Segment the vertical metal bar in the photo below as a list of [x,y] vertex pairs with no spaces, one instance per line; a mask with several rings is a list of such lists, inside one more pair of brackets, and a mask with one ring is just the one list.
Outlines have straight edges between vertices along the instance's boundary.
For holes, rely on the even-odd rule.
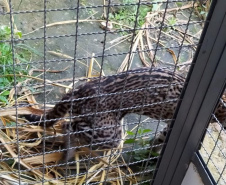
[[[136,35],[136,30],[138,23],[138,19],[139,11],[141,3],[141,1],[139,0],[137,3],[136,15],[135,17],[134,26],[132,32],[132,41],[129,50],[129,55],[127,63],[128,63],[127,68],[125,72],[126,76],[123,83],[123,88],[122,92],[124,92],[125,90],[126,85],[127,81],[127,73],[129,69],[131,61],[132,50],[133,46],[133,41]],[[105,178],[104,183],[106,183],[109,171],[110,162],[112,158],[113,154],[113,149],[112,147],[109,159],[109,163],[107,169],[107,174]],[[120,103],[119,107],[118,112],[119,113],[121,108],[122,108],[123,102],[125,97],[124,97],[123,93],[122,93],[120,99]],[[125,181],[125,177],[126,178],[128,174],[127,173],[127,171],[123,177],[122,181]],[[128,162],[129,164],[132,156],[130,155]],[[107,19],[109,16],[109,10],[108,8],[108,12]],[[138,128],[140,124],[140,117],[139,119]],[[134,137],[136,138],[137,134],[137,132],[136,132]],[[118,122],[115,126],[115,129],[118,125]],[[134,146],[134,143],[133,145],[131,150],[133,150]],[[109,6],[110,4],[110,0],[108,5]],[[119,119],[119,114],[118,115],[118,121]]]
[[202,179],[202,180],[205,185],[213,185],[215,184],[214,180],[207,167],[204,163],[204,162],[201,157],[199,153],[195,153],[195,154],[192,159],[192,161],[196,167],[199,174]]
[[17,89],[17,79],[15,71],[16,70],[15,67],[17,65],[15,59],[15,52],[14,29],[13,8],[12,10],[12,1],[9,1],[9,6],[10,10],[9,15],[10,13],[10,28],[11,32],[10,35],[12,51],[13,70],[13,84],[15,92],[15,100],[16,122],[16,141],[17,145],[16,149],[18,154],[18,159],[15,159],[16,163],[17,161],[18,173],[18,184],[21,184],[21,163],[20,165],[21,158],[19,140],[20,140],[19,138],[18,121],[18,105],[17,96],[18,98]]
[[[100,74],[99,74],[97,95],[100,96],[101,81],[103,69],[105,54],[106,45],[107,39],[108,30],[106,29],[105,28],[104,33],[103,46],[102,50],[102,54],[100,68]],[[99,104],[99,96],[96,100],[96,105],[93,119],[94,121],[93,120],[93,125],[95,125],[97,115]],[[107,10],[106,24],[106,28],[108,27],[109,17],[110,8],[111,0],[109,0]],[[92,149],[93,141],[93,135],[95,127],[93,127],[92,137],[89,148],[90,148],[90,152]],[[87,169],[90,169],[91,163],[91,152],[89,154],[89,159],[87,167]],[[85,181],[87,181],[89,173],[89,171],[86,172],[86,177]],[[106,177],[104,180],[104,184],[106,183],[107,179]]]
[[[223,53],[218,65],[214,76],[208,89],[197,116],[190,134],[179,162],[173,177],[171,184],[179,184],[182,179],[183,181],[183,174],[181,174],[181,170],[190,162],[191,158],[198,147],[203,134],[210,120],[213,111],[216,106],[221,95],[225,88],[226,80],[226,72],[225,74],[226,68],[226,42],[225,40],[225,45]],[[225,27],[224,32],[225,34],[226,32],[226,17],[223,26]],[[203,82],[205,79],[205,77],[203,77]],[[202,89],[199,90],[202,91]]]
[[43,106],[44,112],[43,117],[44,117],[43,134],[42,155],[43,155],[42,162],[43,162],[42,171],[43,176],[42,179],[42,184],[46,183],[45,182],[45,161],[46,143],[46,110],[47,97],[46,92],[47,87],[46,80],[46,52],[47,42],[46,44],[47,37],[46,39],[47,34],[46,23],[47,13],[46,8],[47,10],[47,2],[48,1],[44,0],[43,9],[44,9],[43,16],[44,17],[43,24],[43,34],[44,38],[43,43],[44,48],[43,54],[44,52],[43,61],[43,68],[44,72],[43,75],[44,87],[43,85],[44,102]]
[[[181,184],[183,178],[188,166],[186,163],[182,164],[180,160],[186,146],[188,140],[193,129],[193,125],[198,115],[206,95],[206,93],[213,78],[224,48],[226,38],[224,36],[226,32],[225,21],[226,1],[222,0],[214,1],[212,11],[208,17],[210,21],[209,25],[207,25],[208,29],[207,31],[204,31],[201,41],[201,48],[197,50],[196,56],[193,62],[194,66],[189,73],[187,81],[188,83],[186,90],[182,95],[183,100],[181,101],[180,106],[175,115],[175,121],[172,126],[173,128],[170,135],[168,139],[168,143],[163,150],[164,154],[158,166],[158,170],[155,176],[154,185],[169,184]],[[187,156],[190,160],[196,146],[194,144],[192,153],[188,156]],[[206,122],[201,125],[203,129],[206,127],[207,123]],[[184,168],[178,166],[179,162]],[[218,98],[217,94],[216,96],[212,98]],[[212,111],[213,107],[210,107]],[[178,173],[174,173],[177,171]]]
[[[77,62],[77,53],[78,37],[78,30],[79,16],[79,12],[80,2],[81,1],[77,0],[76,12],[76,16],[75,33],[75,43],[74,47],[73,68],[72,86],[72,91],[76,90],[75,89],[75,71]],[[69,121],[70,127],[72,127],[73,118],[72,120],[73,112],[73,105],[74,107],[73,98],[73,92],[71,95],[70,107],[69,116]],[[69,166],[68,165],[68,161],[67,159],[66,161],[65,178],[64,182],[65,184],[67,183],[68,173]],[[69,149],[71,145],[71,133],[66,133],[69,135],[68,139],[67,143],[68,142],[67,146],[68,146],[67,150],[69,150]],[[67,156],[66,158],[68,159],[68,153],[67,151]]]

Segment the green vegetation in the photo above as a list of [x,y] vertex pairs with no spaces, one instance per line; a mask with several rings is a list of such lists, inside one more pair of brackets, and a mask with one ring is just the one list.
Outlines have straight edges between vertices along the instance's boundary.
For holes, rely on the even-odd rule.
[[[136,134],[136,133],[131,131],[127,131],[127,133],[131,138],[125,140],[124,144],[133,144],[138,148],[142,148],[139,150],[136,150],[131,152],[133,157],[135,161],[139,161],[145,159],[149,156],[150,151],[147,149],[141,149],[144,148],[146,148],[150,146],[150,138],[145,139],[141,138],[146,134],[152,131],[149,129],[138,128],[137,135]],[[153,156],[157,156],[157,154],[153,152],[150,154]],[[136,139],[137,137],[139,139]],[[136,136],[136,138],[134,137]]]
[[198,4],[200,5],[195,8],[196,12],[200,19],[205,20],[206,20],[206,18],[208,14],[209,9],[211,4],[211,0],[207,0],[205,3],[201,3],[201,1],[197,3],[200,3]]
[[[177,23],[177,19],[173,16],[169,18],[171,19],[168,20],[168,24],[171,26],[175,25]],[[174,27],[173,26],[173,28],[174,28]]]
[[[112,21],[114,21],[124,25],[131,26],[131,27],[135,25],[134,24],[136,19],[137,7],[137,5],[128,5],[120,8],[119,11],[114,12],[109,14],[109,19]],[[137,22],[138,22],[138,27],[141,27],[145,22],[145,17],[147,14],[148,11],[149,13],[152,9],[152,7],[150,6],[144,5],[140,5]],[[132,0],[124,0],[123,2],[124,4],[131,3],[135,3],[138,1]]]
[[[15,44],[14,51],[13,51],[12,52],[12,47],[10,42],[4,42],[4,40],[10,40],[11,36],[11,29],[7,26],[2,26],[4,25],[0,26],[0,75],[1,73],[0,82],[0,106],[4,106],[9,103],[7,99],[10,92],[10,90],[14,84],[14,78],[13,74],[17,75],[16,78],[16,84],[25,80],[26,78],[19,76],[20,75],[27,75],[30,68],[30,67],[27,63],[28,63],[34,50],[27,45],[19,43]],[[18,31],[14,31],[14,37],[16,38],[20,38],[22,37],[22,33]],[[13,60],[13,53],[14,52],[14,63]]]

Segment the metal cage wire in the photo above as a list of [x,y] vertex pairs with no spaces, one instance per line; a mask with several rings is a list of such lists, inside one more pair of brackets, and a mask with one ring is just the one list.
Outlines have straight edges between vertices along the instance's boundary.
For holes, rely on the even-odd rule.
[[[164,105],[170,102],[176,104],[182,97],[171,99],[164,98],[164,100],[146,104],[147,96],[143,97],[141,104],[129,107],[123,107],[129,95],[136,92],[156,90],[166,88],[166,95],[171,94],[169,89],[190,81],[174,83],[170,80],[166,85],[156,84],[153,88],[149,81],[144,88],[135,88],[127,91],[127,77],[132,74],[136,75],[145,71],[152,73],[156,61],[163,65],[157,67],[164,70],[168,68],[172,72],[170,78],[173,79],[176,75],[178,68],[186,68],[184,77],[190,66],[196,63],[187,62],[183,65],[179,64],[183,58],[190,54],[193,59],[194,48],[203,46],[199,40],[199,34],[192,36],[190,28],[208,22],[203,20],[197,20],[195,9],[198,5],[196,1],[170,0],[149,2],[140,0],[123,1],[107,1],[89,2],[76,0],[54,3],[50,1],[37,2],[21,1],[18,5],[17,1],[10,0],[2,10],[1,15],[4,24],[9,23],[11,32],[8,38],[1,37],[0,44],[11,44],[12,64],[0,64],[1,69],[12,67],[12,83],[0,87],[0,92],[9,91],[13,94],[8,100],[13,100],[12,104],[0,107],[0,111],[4,112],[1,127],[2,137],[8,137],[8,139],[1,139],[2,156],[1,163],[11,167],[11,162],[15,163],[17,167],[8,168],[8,172],[1,165],[4,175],[14,176],[13,181],[17,180],[19,184],[55,183],[94,184],[109,184],[118,183],[149,184],[158,182],[158,173],[161,173],[161,162],[164,161],[165,151],[159,154],[153,153],[153,147],[168,147],[168,140],[158,145],[153,146],[156,137],[165,124],[174,121],[175,117],[168,119],[163,118],[164,110]],[[63,133],[60,129],[60,124],[66,120],[72,128],[74,119],[92,117],[94,126],[99,115],[115,113],[118,120],[121,112],[138,109],[142,110],[155,105],[162,105],[158,119],[152,119],[138,115],[126,116],[121,124],[128,136],[118,140],[126,143],[116,150],[112,148],[107,151],[92,150],[93,146],[105,144],[111,142],[107,140],[99,143],[93,143],[93,136],[90,143],[80,146],[70,146],[74,142],[70,137],[76,134],[92,132],[92,134],[100,130],[117,129],[119,125],[110,125],[81,130],[70,130],[70,133]],[[117,78],[116,69],[119,65],[118,61],[122,60],[126,57],[127,63],[124,67],[125,78],[120,92],[101,93],[101,84],[102,80],[110,77]],[[89,81],[96,80],[97,86],[95,95],[77,98],[72,97],[66,100],[59,100],[61,95],[65,93],[62,88],[70,88],[75,91],[80,87],[77,83],[85,84],[84,80]],[[60,118],[46,119],[49,108],[58,103],[70,103],[69,115]],[[21,110],[30,110],[30,107],[43,110],[43,127],[36,126],[40,121],[23,121]],[[73,108],[77,102],[94,98],[96,100],[95,109],[92,113],[81,113],[77,115],[73,115]],[[24,63],[18,61],[23,59],[23,57],[18,58],[18,48],[28,44],[37,50],[29,51],[41,54]],[[40,73],[31,80],[20,82],[19,78],[22,73],[17,73],[18,67],[24,67],[31,66]],[[102,98],[120,96],[119,106],[115,109],[100,110],[99,103]],[[179,10],[184,4],[190,7],[181,15],[187,20],[177,23],[167,17],[171,11]],[[116,16],[123,16],[122,13],[134,9],[131,20],[129,26],[116,22]],[[72,160],[63,162],[59,161],[58,154],[76,148],[75,156]],[[114,42],[121,43],[121,41],[110,42],[121,34],[129,34],[127,45],[114,49]],[[143,61],[148,61],[150,65],[144,64],[148,68],[138,71],[129,71],[130,68],[142,67],[141,63],[134,64],[133,60],[142,61],[139,56],[149,55],[149,61],[144,56]],[[159,15],[157,20],[152,19],[148,20],[148,14],[141,20],[141,13],[156,6],[160,7],[151,16]],[[88,60],[100,62],[95,69],[96,75],[85,75],[88,64]],[[143,38],[145,34],[149,35],[144,47],[140,46],[134,49],[140,31],[144,32],[139,36]],[[26,98],[35,88],[42,88],[35,97],[37,101],[31,98],[23,100],[23,94]],[[163,63],[161,58],[167,59],[160,53],[171,52],[173,56],[170,62]],[[225,181],[223,174],[225,167],[217,172],[220,177],[214,178],[216,182]],[[67,25],[53,24],[61,20],[67,20],[71,18],[73,25]],[[57,57],[49,55],[49,49],[64,51]],[[54,129],[47,128],[46,124],[52,121],[58,121]],[[207,132],[215,144],[214,148],[221,148],[218,143],[218,138],[214,140],[207,128]],[[62,140],[64,136],[68,138],[69,147],[62,147]],[[208,156],[207,165],[212,161],[213,150]],[[16,35],[18,31],[17,27],[25,33],[22,37]],[[4,113],[9,111],[9,116],[13,116],[14,122],[7,122],[10,118]],[[178,37],[174,34],[175,29],[179,34],[177,42],[169,42]],[[115,28],[107,29],[110,23],[115,24]],[[95,23],[104,22],[104,29]],[[166,33],[166,29],[172,29],[172,35]],[[85,22],[92,23],[92,27],[86,27]],[[169,134],[173,132],[174,127],[168,129]],[[104,19],[99,18],[101,11],[104,15]],[[58,86],[58,88],[49,89],[54,85]],[[154,42],[150,48],[150,39]],[[171,44],[163,43],[164,39]],[[225,133],[223,126],[220,132]],[[194,40],[190,42],[188,35]],[[129,130],[135,126],[134,132]],[[16,114],[10,114],[13,109]],[[107,77],[103,72],[107,70]],[[69,66],[66,70],[65,63]],[[96,13],[99,19],[95,19]],[[55,75],[47,72],[52,71]],[[120,18],[122,20],[130,17]],[[61,68],[57,72],[56,68]],[[224,159],[225,155],[221,152]],[[217,122],[221,125],[215,116]],[[114,66],[110,65],[114,62]]]

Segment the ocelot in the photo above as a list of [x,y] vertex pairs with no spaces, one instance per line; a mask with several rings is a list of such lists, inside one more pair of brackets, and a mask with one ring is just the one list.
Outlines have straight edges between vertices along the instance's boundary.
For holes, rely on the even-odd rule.
[[[42,126],[45,124],[48,127],[53,126],[60,118],[62,119],[69,112],[71,116],[71,122],[65,122],[62,127],[65,138],[65,148],[67,148],[67,159],[66,160],[70,159],[74,153],[74,149],[68,149],[69,147],[74,147],[78,140],[81,145],[93,143],[91,145],[101,148],[108,148],[117,147],[122,137],[122,126],[120,125],[120,121],[127,113],[134,113],[148,116],[154,119],[172,119],[181,92],[185,81],[184,77],[165,69],[153,68],[150,72],[148,68],[139,68],[141,69],[132,70],[115,75],[93,80],[79,86],[72,92],[67,93],[60,102],[55,105],[54,108],[47,112],[45,118],[35,115],[27,115],[26,119]],[[155,140],[155,144],[163,142],[165,138],[167,128],[166,128],[160,132]],[[223,119],[218,121],[224,121],[226,110],[225,106],[219,105],[216,113]]]

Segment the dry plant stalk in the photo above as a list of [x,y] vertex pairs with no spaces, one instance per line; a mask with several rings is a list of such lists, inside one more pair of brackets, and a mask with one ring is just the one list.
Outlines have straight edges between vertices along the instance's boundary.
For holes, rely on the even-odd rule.
[[[10,11],[10,7],[9,4],[7,0],[4,0],[2,1],[3,3],[7,13],[11,12]],[[17,26],[16,26],[13,15],[12,16],[12,25],[14,26],[15,32],[18,32]]]
[[[42,138],[43,128],[38,126],[26,125],[24,119],[17,119],[15,115],[34,114],[42,115],[43,111],[37,105],[37,103],[34,97],[30,91],[25,89],[22,96],[18,98],[18,102],[25,100],[31,104],[35,104],[31,107],[23,107],[13,108],[15,101],[14,99],[15,89],[11,89],[9,97],[10,103],[9,108],[0,110],[0,117],[1,121],[5,127],[0,130],[0,140],[4,147],[1,157],[4,159],[13,157],[14,163],[20,163],[25,169],[29,170],[21,179],[21,181],[28,183],[36,181],[40,181],[43,177],[51,183],[58,184],[64,184],[64,179],[58,170],[61,167],[49,167],[61,158],[62,154],[61,152],[55,152],[42,155]],[[119,178],[115,180],[111,180],[112,184],[123,184],[122,177],[126,173],[118,167],[120,158],[121,158],[123,164],[126,164],[121,155],[123,144],[123,140],[117,149],[105,151],[103,158],[95,152],[83,147],[81,152],[75,152],[75,159],[76,173],[78,174],[84,169],[88,171],[88,175],[79,175],[68,179],[69,184],[82,184],[87,183],[103,181],[108,174],[108,178]],[[148,29],[140,29],[134,39],[130,59],[130,66],[132,62],[134,55],[138,48],[141,50],[149,49],[148,55],[152,63],[154,59],[152,49],[152,41],[156,42],[156,39],[152,38]],[[16,171],[13,167],[8,165],[7,161],[2,160],[0,163],[0,170],[3,175],[0,175],[7,183],[12,182],[16,182],[18,178]],[[89,66],[79,60],[78,62],[86,67],[89,67],[88,78],[93,77],[92,72],[100,73],[93,68],[95,62],[100,69],[101,67],[95,58],[93,53]],[[58,136],[62,134],[61,125],[62,122],[55,125],[55,131],[51,128],[47,128],[45,135],[48,136]],[[80,162],[80,159],[88,155],[92,157],[98,157],[97,161],[92,161],[91,166],[89,169],[84,168],[84,163]],[[148,13],[146,17],[146,21],[142,28],[148,28],[149,23],[158,15],[164,11],[161,10],[153,13]],[[68,21],[58,22],[46,25],[46,27],[56,26],[66,24],[73,24],[77,22],[77,20],[70,20]],[[128,66],[129,54],[126,57],[118,70],[120,72],[131,67]],[[138,181],[129,167],[128,170],[131,177],[126,177],[130,184],[134,184]],[[168,9],[167,12],[178,11],[184,9],[191,8],[192,4],[188,4],[179,8]],[[71,85],[67,86],[48,80],[45,81],[51,85],[71,89]],[[151,65],[146,59],[144,53],[139,52],[139,54],[143,63],[147,67]],[[49,51],[50,54],[60,57],[74,59],[70,56],[60,53]],[[43,79],[27,75],[16,75],[43,82]],[[45,160],[46,169],[44,175],[39,168]],[[89,20],[79,20],[79,22],[101,22],[105,20]],[[17,121],[18,126],[10,126],[8,125],[11,120]],[[168,50],[171,54],[175,62],[176,60],[176,55],[172,50]],[[50,152],[54,150],[47,145],[46,151]],[[121,42],[127,40],[131,35],[122,38]],[[120,25],[131,29],[131,27],[112,22],[114,24]],[[6,4],[7,12],[9,12],[8,2],[5,0]],[[45,27],[41,27],[27,34],[34,32]],[[18,155],[27,157],[25,157],[18,159]],[[58,180],[54,180],[54,178],[62,178]],[[18,138],[20,141],[17,147]],[[21,148],[18,153],[17,148]],[[34,156],[29,156],[29,154],[34,154]],[[0,77],[7,76],[5,75],[0,75]],[[190,39],[186,38],[189,43]],[[17,29],[14,23],[15,29],[16,31]],[[163,45],[161,42],[157,44]],[[108,171],[109,166],[111,170]],[[180,29],[178,32],[182,32]],[[104,75],[103,70],[102,73]]]
[[93,53],[92,52],[92,57],[90,61],[90,64],[88,70],[88,75],[87,76],[89,82],[90,80],[90,79],[92,76],[93,65],[94,59],[95,54]]
[[[154,56],[152,42],[153,41],[157,42],[157,40],[151,37],[149,29],[147,29],[152,22],[154,22],[155,18],[156,17],[162,14],[165,10],[164,8],[163,10],[159,10],[155,12],[147,12],[147,14],[145,18],[145,22],[141,27],[141,28],[137,33],[134,39],[132,48],[131,53],[127,54],[124,60],[119,68],[117,72],[121,72],[130,69],[134,55],[138,48],[141,51],[138,51],[141,61],[145,67],[149,67],[152,65],[156,65],[154,60]],[[178,8],[175,8],[167,9],[166,12],[172,12],[184,10],[193,7],[193,2]],[[174,39],[175,40],[180,40],[179,42],[181,41],[184,35],[183,31],[180,30],[176,28],[175,30],[179,32],[181,38],[177,38],[164,32],[165,31],[160,32],[162,33],[169,37]],[[175,64],[177,61],[177,57],[173,50],[168,48],[166,50],[170,53]],[[194,36],[187,34],[185,38],[186,41],[191,44],[194,44],[190,38]],[[148,49],[147,56],[148,56],[151,63],[147,61],[146,57],[143,51],[146,49]],[[163,43],[160,39],[158,43],[158,44],[164,47],[165,47]],[[194,7],[200,6],[199,5],[199,4],[195,2]],[[130,61],[128,61],[129,59],[129,55],[130,57]],[[127,65],[130,64],[130,66]]]
[[[0,132],[0,141],[3,143],[9,143],[4,145],[5,148],[2,157],[4,159],[13,157],[15,164],[20,163],[27,171],[28,169],[27,178],[22,178],[22,183],[40,182],[43,177],[50,183],[56,184],[60,184],[64,182],[64,176],[58,172],[63,170],[62,167],[57,167],[56,162],[60,160],[62,156],[62,152],[54,152],[48,144],[45,150],[48,154],[42,155],[42,134],[44,131],[43,127],[29,125],[25,124],[24,119],[17,119],[18,126],[13,126],[9,127],[8,124],[10,120],[15,119],[15,115],[33,114],[42,115],[44,110],[39,109],[37,105],[32,106],[34,107],[27,107],[9,108],[0,110],[0,117],[5,127],[5,133],[3,128]],[[86,169],[84,163],[78,160],[86,155],[97,158],[96,162],[92,160],[92,165],[88,171],[89,173],[87,178],[83,175],[68,178],[68,184],[83,184],[87,179],[87,182],[97,182],[105,179],[106,175],[110,178],[116,178],[116,180],[112,180],[112,184],[119,181],[117,179],[126,174],[119,168],[114,167],[118,162],[122,148],[123,141],[119,147],[119,148],[113,150],[113,157],[105,157],[106,155],[110,156],[111,152],[110,150],[105,152],[105,156],[101,157],[95,151],[91,151],[87,148],[83,147],[81,148],[82,152],[76,152],[75,155],[75,163],[77,174]],[[61,125],[63,120],[55,125],[55,131],[51,128],[46,128],[45,132],[45,136],[50,136],[57,137],[62,135]],[[16,171],[12,165],[4,177],[4,180],[8,182],[18,180],[19,176],[8,172],[12,172]],[[24,95],[22,100],[27,101],[32,104],[36,104],[37,103],[34,97],[30,94],[29,90],[23,90]],[[135,177],[128,177],[127,180],[132,184],[136,183]],[[3,161],[0,165],[0,171],[3,172],[3,166],[8,166],[7,162]],[[45,160],[45,174],[43,174],[41,168],[43,164]],[[107,175],[109,164],[112,169]],[[20,148],[19,153],[16,149],[18,144]],[[11,92],[12,99],[14,96],[15,91]],[[15,101],[11,100],[11,107]],[[90,75],[92,71],[92,67],[90,67]],[[19,138],[17,138],[17,131],[19,134]],[[18,143],[14,142],[19,139]],[[47,143],[50,139],[46,139]],[[34,156],[28,155],[30,154],[34,154]],[[21,158],[17,158],[20,154]],[[48,167],[52,165],[56,167]],[[131,169],[128,173],[132,173]],[[91,63],[93,64],[95,60]],[[59,178],[58,180],[54,178]]]
[[[56,26],[68,24],[74,24],[78,22],[78,23],[85,22],[102,22],[106,20],[97,20],[91,19],[93,20],[85,19],[83,20],[74,20],[62,21],[49,24],[46,25],[46,28]],[[127,28],[131,29],[132,28],[126,25],[120,24],[116,22],[112,21],[108,21],[113,24],[114,24]],[[44,26],[43,26],[41,27],[40,27],[28,33],[22,35],[28,35],[37,31],[44,28]]]

